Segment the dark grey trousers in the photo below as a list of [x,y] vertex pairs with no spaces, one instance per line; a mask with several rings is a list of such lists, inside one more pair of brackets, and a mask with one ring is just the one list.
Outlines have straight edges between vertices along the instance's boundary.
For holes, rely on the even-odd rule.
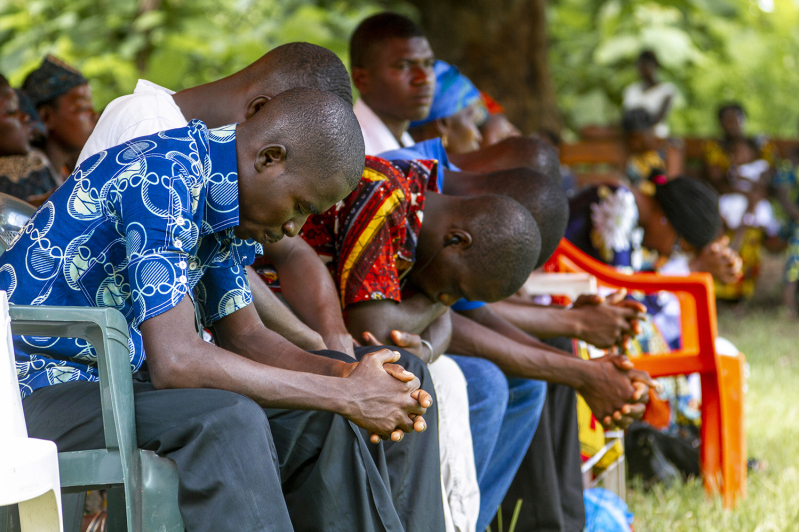
[[[155,390],[149,382],[133,381],[138,446],[175,460],[179,475],[179,507],[188,531],[271,531],[399,532],[444,530],[438,459],[437,417],[433,411],[426,416],[429,429],[421,435],[408,435],[400,444],[372,444],[365,440],[363,431],[342,417],[325,412],[264,409],[246,397],[225,391],[205,389]],[[22,401],[30,437],[54,440],[62,452],[104,447],[98,383],[70,382],[41,388]],[[414,356],[404,352],[402,364],[421,378],[425,389],[434,395],[431,380],[423,364]],[[342,358],[340,353],[320,352],[324,356]]]

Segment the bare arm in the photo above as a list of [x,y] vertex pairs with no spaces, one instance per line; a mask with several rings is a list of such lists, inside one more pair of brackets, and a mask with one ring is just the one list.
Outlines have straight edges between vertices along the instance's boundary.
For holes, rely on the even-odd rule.
[[658,113],[653,119],[653,123],[657,124],[661,122],[665,117],[671,105],[672,101],[672,96],[668,95],[664,100]]
[[[378,340],[371,332],[367,331],[362,334],[363,342],[367,345],[377,346],[386,345],[395,345],[403,348],[418,357],[427,364],[434,362],[446,351],[450,343],[452,330],[450,312],[446,312],[433,321],[420,335],[396,329],[391,330],[389,338]],[[430,347],[423,345],[422,340],[429,342]]]
[[[578,391],[585,399],[598,419],[609,426],[611,417],[621,424],[629,424],[633,418],[643,414],[643,405],[631,404],[645,396],[648,387],[657,385],[644,372],[632,373],[618,368],[623,358],[613,355],[590,361],[560,354],[553,347],[532,345],[537,341],[532,338],[524,343],[517,342],[501,333],[457,313],[452,313],[452,341],[449,352],[469,356],[476,356],[492,361],[508,375],[522,378],[537,379],[569,386]],[[624,419],[622,414],[632,416]]]
[[247,271],[248,280],[253,296],[253,305],[260,319],[267,328],[279,334],[301,349],[312,351],[325,349],[326,345],[319,334],[311,329],[292,313],[266,285],[252,268],[248,266]]
[[638,304],[621,300],[602,298],[598,296],[591,296],[597,299],[591,303],[568,308],[557,306],[542,306],[517,298],[511,298],[490,305],[491,310],[498,316],[525,332],[541,338],[549,338],[561,336],[576,338],[603,349],[622,344],[627,337],[635,332],[635,321],[644,317]]
[[371,432],[387,438],[397,427],[407,432],[413,429],[413,421],[408,415],[424,413],[424,408],[410,395],[418,389],[418,378],[403,382],[391,375],[401,374],[393,364],[383,364],[396,360],[397,356],[386,350],[367,356],[359,364],[348,364],[307,353],[264,327],[251,305],[216,322],[215,328],[222,347],[203,342],[194,332],[194,312],[191,300],[186,296],[177,306],[144,322],[140,326],[153,384],[157,389],[176,388],[216,388],[246,395],[265,407],[334,411]]
[[328,349],[345,352],[354,358],[352,338],[347,331],[343,320],[337,291],[331,275],[314,250],[303,239],[295,238],[283,238],[279,243],[264,246],[264,252],[270,259],[278,272],[284,298],[287,303],[310,328],[319,333]]
[[437,318],[447,312],[449,308],[442,304],[433,302],[423,294],[419,293],[398,303],[392,300],[364,301],[347,306],[347,326],[351,334],[357,338],[362,338],[362,334],[368,331],[379,341],[384,344],[391,343],[391,331],[396,330],[421,335]]

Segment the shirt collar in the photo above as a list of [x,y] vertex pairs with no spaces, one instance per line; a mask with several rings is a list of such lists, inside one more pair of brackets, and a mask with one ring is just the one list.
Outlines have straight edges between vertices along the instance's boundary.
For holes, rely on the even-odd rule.
[[398,149],[402,147],[412,146],[414,142],[412,138],[407,131],[403,133],[399,143],[384,123],[365,102],[361,98],[356,103],[353,109],[361,127],[365,143],[365,149],[366,155],[376,155],[381,152]]
[[204,220],[200,235],[205,235],[236,227],[239,223],[239,207],[236,138],[236,124],[230,125],[208,130],[208,138],[209,146],[207,160],[203,163],[206,168],[206,194]]

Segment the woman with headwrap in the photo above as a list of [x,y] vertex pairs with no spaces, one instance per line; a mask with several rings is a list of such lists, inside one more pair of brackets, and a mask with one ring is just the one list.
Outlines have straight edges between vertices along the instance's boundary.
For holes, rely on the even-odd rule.
[[[672,274],[688,274],[693,259],[716,239],[721,227],[717,193],[704,183],[687,177],[678,177],[670,180],[661,175],[653,177],[651,190],[611,185],[589,187],[570,201],[570,217],[565,236],[581,250],[596,259],[625,272],[656,271]],[[662,292],[657,294],[633,297],[645,305],[650,319],[641,323],[642,329],[629,345],[630,356],[664,353],[681,347],[680,312],[679,302],[673,294]],[[698,402],[689,393],[686,378],[664,380],[668,398],[672,404],[671,422],[694,422],[699,420]]]
[[31,141],[33,134],[31,117],[22,109],[19,94],[11,88],[6,78],[0,75],[0,192],[14,196],[37,206],[42,203],[57,186],[55,178],[47,160],[42,153],[31,148]]
[[436,79],[435,92],[429,115],[423,120],[411,122],[409,132],[416,142],[420,142],[440,137],[443,147],[450,153],[466,153],[479,149],[482,137],[477,125],[485,113],[480,93],[468,78],[460,73],[459,68],[437,59],[434,68]]
[[23,83],[23,89],[31,100],[42,122],[46,128],[47,134],[41,147],[58,173],[57,178],[60,185],[73,170],[80,152],[93,130],[98,118],[92,106],[92,94],[86,78],[74,68],[55,57],[47,55],[39,67],[28,75]]

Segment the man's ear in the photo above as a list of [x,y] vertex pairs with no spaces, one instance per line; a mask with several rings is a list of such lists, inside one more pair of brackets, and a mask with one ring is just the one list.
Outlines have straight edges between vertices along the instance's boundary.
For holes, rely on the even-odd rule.
[[453,229],[445,234],[443,246],[448,247],[454,247],[459,248],[462,250],[468,249],[472,245],[473,241],[471,234],[467,231],[459,229]]
[[271,144],[263,147],[257,153],[255,164],[255,168],[258,173],[262,172],[267,168],[275,165],[284,163],[286,159],[286,149],[283,145],[275,144]]
[[354,85],[361,95],[367,94],[369,90],[370,82],[370,75],[368,69],[361,67],[351,67],[351,74]]
[[265,104],[269,102],[271,98],[269,96],[261,94],[256,96],[249,101],[247,105],[244,117],[245,117],[245,120],[250,118],[260,110]]

